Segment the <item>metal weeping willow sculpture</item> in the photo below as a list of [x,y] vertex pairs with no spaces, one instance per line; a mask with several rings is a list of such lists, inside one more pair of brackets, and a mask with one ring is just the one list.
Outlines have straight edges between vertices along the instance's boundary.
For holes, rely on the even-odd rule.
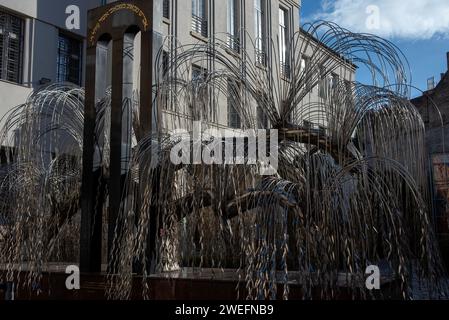
[[[263,50],[271,53],[269,62],[259,51],[259,38],[230,55],[229,43],[218,41],[184,46],[168,38],[169,56],[160,54],[156,66],[157,82],[153,89],[158,112],[157,127],[148,135],[141,134],[138,126],[139,100],[125,98],[123,111],[131,120],[127,133],[132,145],[131,153],[124,158],[123,191],[109,258],[109,298],[130,299],[133,275],[138,270],[143,276],[143,297],[148,295],[148,278],[151,274],[188,267],[209,268],[216,270],[232,269],[246,288],[246,299],[288,299],[290,284],[300,285],[305,298],[312,298],[317,289],[322,299],[335,298],[342,286],[353,289],[354,297],[371,298],[364,287],[366,267],[384,261],[400,283],[402,298],[411,298],[411,279],[416,276],[433,297],[442,297],[447,293],[444,274],[430,219],[423,122],[418,112],[408,101],[410,79],[405,58],[391,43],[375,36],[352,33],[328,22],[317,22],[306,26],[292,38],[290,50],[284,55],[274,40]],[[46,264],[60,256],[59,242],[76,247],[80,197],[83,141],[83,90],[65,85],[55,85],[32,94],[26,103],[11,112],[2,133],[2,143],[12,147],[2,183],[2,212],[10,223],[0,250],[0,258],[12,279],[17,269],[26,266],[28,285],[37,282]],[[241,128],[251,132],[261,128],[277,132],[276,142],[271,135],[268,143],[276,145],[277,170],[269,175],[259,174],[266,164],[248,159],[251,147],[246,138],[240,150],[232,149],[232,161],[207,164],[203,161],[174,163],[173,156],[176,146],[183,145],[185,151],[205,150],[210,157],[227,140],[206,130],[218,128],[214,121],[223,96],[230,100],[241,121]],[[101,169],[100,180],[108,177],[110,91],[97,105],[95,167]],[[336,78],[327,86],[326,79],[340,68],[348,68],[353,64],[370,69],[375,80],[372,86]],[[323,90],[324,99],[310,99],[311,93]],[[97,190],[99,197],[108,198],[107,190]],[[99,202],[105,213],[108,201]],[[200,67],[199,72],[191,70],[193,65]]]

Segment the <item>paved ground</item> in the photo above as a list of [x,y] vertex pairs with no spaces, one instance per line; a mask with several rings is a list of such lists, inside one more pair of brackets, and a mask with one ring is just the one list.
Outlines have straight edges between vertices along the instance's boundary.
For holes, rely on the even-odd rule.
[[[440,295],[434,296],[429,295],[429,289],[427,286],[423,286],[419,284],[418,278],[416,274],[414,274],[413,280],[411,285],[412,287],[412,299],[417,300],[423,300],[436,299],[449,300],[448,296],[444,297],[444,295]],[[447,288],[449,288],[449,278],[445,280],[447,284]]]

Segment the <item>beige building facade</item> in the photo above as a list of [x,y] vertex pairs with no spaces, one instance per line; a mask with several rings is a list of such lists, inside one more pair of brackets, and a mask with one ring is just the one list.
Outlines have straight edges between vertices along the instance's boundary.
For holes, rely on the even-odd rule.
[[[0,53],[2,70],[0,80],[0,115],[3,116],[12,107],[23,103],[32,91],[50,83],[68,82],[84,86],[85,42],[87,23],[86,18],[88,9],[113,1],[95,0],[64,0],[60,1],[42,0],[0,0],[1,27],[0,34],[2,38]],[[173,52],[175,43],[186,45],[198,43],[214,43],[221,42],[227,45],[229,55],[243,56],[243,51],[268,72],[279,70],[286,75],[289,71],[288,60],[289,41],[295,33],[300,32],[302,37],[311,44],[304,53],[304,68],[307,63],[307,59],[321,44],[310,40],[308,35],[300,29],[301,0],[155,0],[153,26],[155,37],[154,43],[155,53],[161,46],[166,54]],[[218,103],[211,108],[210,123],[222,128],[240,128],[243,124],[238,114],[229,105],[229,97],[224,95],[214,100]],[[68,17],[67,8],[75,4],[80,10],[80,29],[67,30],[66,22]],[[354,81],[355,67],[342,61],[341,65],[331,76]],[[212,57],[200,66],[193,65],[190,72],[192,78],[203,72],[212,72],[218,68]],[[311,89],[304,103],[322,100],[319,87]],[[341,60],[339,56],[329,51],[330,59]],[[137,79],[139,72],[134,72],[134,84]],[[135,39],[135,45],[138,46],[138,35]],[[166,39],[177,39],[170,42]]]

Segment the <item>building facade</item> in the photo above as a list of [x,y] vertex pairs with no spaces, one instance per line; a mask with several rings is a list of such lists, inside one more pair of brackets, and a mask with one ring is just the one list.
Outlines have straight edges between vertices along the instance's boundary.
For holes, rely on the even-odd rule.
[[[114,1],[106,0],[80,0],[74,1],[28,0],[22,1],[0,0],[0,62],[0,95],[2,99],[0,106],[0,115],[3,116],[11,107],[21,104],[32,91],[50,83],[70,82],[83,87],[84,81],[84,65],[86,28],[86,12],[91,8]],[[204,0],[156,0],[154,4],[153,30],[156,35],[154,45],[156,49],[163,46],[166,53],[171,52],[170,42],[163,39],[172,38],[182,44],[188,44],[221,41],[228,44],[231,54],[240,55],[244,50],[268,70],[279,67],[286,75],[289,71],[287,60],[288,43],[294,33],[300,31],[301,0],[228,0],[224,1]],[[220,127],[240,127],[242,121],[224,96],[219,102],[226,107],[217,108],[210,120]],[[70,14],[67,10],[74,3],[80,10],[80,29],[67,30],[66,21]],[[348,66],[336,71],[334,76],[353,81],[355,68]],[[211,59],[206,66],[192,66],[192,77],[198,76],[203,69],[214,70],[214,63]],[[322,99],[319,88],[311,91],[308,101]],[[279,42],[279,51],[273,50],[267,39],[272,39]],[[304,64],[307,64],[307,54],[311,54],[314,49],[311,45],[309,53],[304,53]],[[336,54],[334,59],[340,59]]]
[[[66,0],[55,1],[49,0],[0,0],[0,118],[4,115],[9,109],[24,102],[27,96],[34,90],[44,85],[55,82],[70,82],[79,85],[83,85],[84,55],[85,48],[84,39],[86,35],[86,11],[102,4],[102,0],[78,0],[74,1]],[[80,18],[79,23],[79,28],[68,29],[66,24],[67,20],[73,13]],[[73,9],[72,5],[76,5],[79,10],[79,15]]]
[[441,74],[441,79],[436,86],[430,83],[429,90],[425,92],[420,96],[410,101],[416,106],[424,121],[426,128],[426,144],[429,157],[429,174],[432,182],[433,208],[437,232],[441,242],[447,264],[449,266],[449,53],[447,53],[448,72]]
[[[311,43],[302,54],[304,70],[317,48],[326,51],[325,46],[317,41],[310,41],[312,37],[301,29],[300,17],[302,4],[301,0],[227,0],[223,1],[205,0],[163,0],[163,9],[162,34],[164,39],[172,38],[182,45],[208,42],[225,44],[227,55],[235,55],[244,60],[246,55],[268,72],[275,72],[280,69],[279,75],[287,82],[290,70],[289,61],[289,51],[292,47],[291,40],[295,33],[299,33],[303,41],[307,41]],[[218,97],[218,106],[214,107],[209,118],[213,125],[222,128],[238,129],[243,125],[237,111],[232,107],[232,94],[226,94],[222,97]],[[355,66],[346,63],[330,50],[326,52],[330,59],[338,60],[342,65],[332,73],[333,81],[338,78],[350,81],[355,79]],[[195,78],[218,68],[212,56],[206,63],[192,66],[191,77]],[[312,88],[308,96],[303,102],[318,101],[325,98],[323,93],[324,83],[320,87]],[[253,112],[256,113],[260,127],[267,127],[267,118],[254,106]],[[169,47],[174,43],[165,41],[163,45],[165,54],[169,55],[174,49]],[[325,122],[315,126],[325,126]],[[332,79],[328,79],[327,84],[331,83]]]

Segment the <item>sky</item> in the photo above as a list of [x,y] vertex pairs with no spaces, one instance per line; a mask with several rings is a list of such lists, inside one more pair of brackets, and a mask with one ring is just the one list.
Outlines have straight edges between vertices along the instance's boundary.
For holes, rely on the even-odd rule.
[[[302,9],[301,18],[303,23],[320,19],[334,22],[352,31],[357,32],[371,33],[387,39],[394,43],[404,54],[409,62],[412,75],[412,85],[422,90],[427,90],[427,79],[434,76],[436,83],[440,80],[440,74],[447,71],[447,63],[446,54],[449,50],[449,0],[302,0]],[[368,77],[362,69],[357,75],[357,81],[365,82]],[[413,91],[412,96],[418,96],[420,91]]]

